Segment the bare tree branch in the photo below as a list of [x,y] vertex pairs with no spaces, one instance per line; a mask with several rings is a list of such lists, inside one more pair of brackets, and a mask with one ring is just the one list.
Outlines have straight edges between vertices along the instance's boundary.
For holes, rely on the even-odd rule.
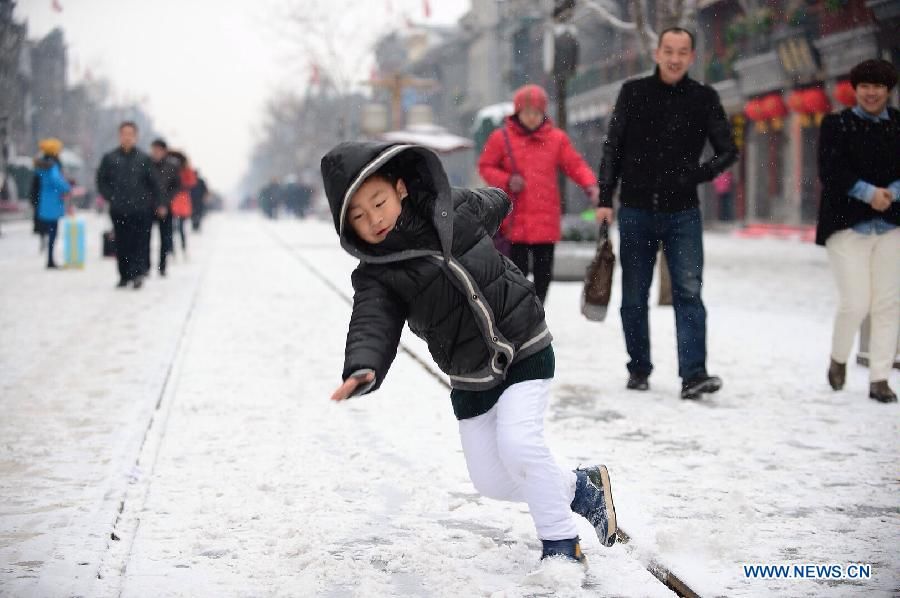
[[686,0],[683,6],[683,9],[677,22],[679,27],[684,27],[688,26],[696,15],[698,0]]
[[592,0],[583,0],[583,4],[601,16],[607,23],[620,30],[633,31],[637,30],[637,25],[632,22],[627,22],[620,19],[614,15],[602,5]]
[[[656,33],[650,25],[646,23],[644,15],[647,13],[646,0],[631,0],[629,4],[634,16],[634,21],[630,22],[622,20],[601,3],[593,0],[583,0],[583,4],[605,20],[605,22],[617,29],[632,32],[636,34],[640,43],[643,53],[648,56],[652,56],[652,50],[656,45],[658,37]],[[679,3],[686,0],[678,0]]]
[[684,14],[685,2],[684,0],[672,0],[669,5],[670,14],[669,15],[668,21],[662,29],[673,26],[680,26]]
[[646,0],[632,1],[631,5],[638,33],[638,38],[645,55],[652,56],[652,48],[655,47],[657,38],[656,34],[645,20],[645,16],[647,12]]
[[285,5],[280,25],[285,31],[287,41],[297,47],[308,68],[312,65],[318,65],[323,85],[331,88],[339,94],[345,94],[359,87],[363,71],[371,59],[373,47],[379,38],[386,34],[394,25],[394,19],[380,11],[364,10],[365,4],[350,0],[308,0],[298,5],[295,1]]

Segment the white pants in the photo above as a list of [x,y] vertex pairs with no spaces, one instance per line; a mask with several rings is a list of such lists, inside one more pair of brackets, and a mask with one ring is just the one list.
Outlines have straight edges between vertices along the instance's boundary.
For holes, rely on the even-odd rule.
[[545,443],[543,430],[545,410],[549,402],[551,379],[527,381],[509,386],[489,412],[476,417],[459,421],[461,441],[470,477],[477,491],[484,496],[494,499],[527,503],[539,537],[543,540],[558,540],[577,537],[577,528],[569,505],[574,497],[576,478],[574,472],[560,469]]
[[866,235],[847,229],[834,234],[826,242],[830,263],[836,279],[840,300],[834,326],[832,349],[832,358],[839,363],[847,363],[856,334],[867,314],[870,314],[871,330],[869,353],[870,381],[888,380],[890,374],[900,331],[900,228],[880,235],[871,234]]

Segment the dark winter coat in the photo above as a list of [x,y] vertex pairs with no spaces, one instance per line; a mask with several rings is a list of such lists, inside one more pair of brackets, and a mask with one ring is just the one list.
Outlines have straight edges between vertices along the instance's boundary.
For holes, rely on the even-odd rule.
[[160,199],[159,187],[150,157],[135,147],[127,153],[120,147],[103,156],[96,177],[97,187],[102,196],[109,202],[111,213],[122,215],[151,213],[159,205]]
[[180,163],[174,156],[165,156],[162,160],[153,164],[156,175],[160,193],[159,207],[164,207],[168,210],[171,210],[171,204],[173,199],[178,192],[181,186],[180,175]]
[[[623,206],[657,211],[672,212],[698,207],[697,185],[711,180],[736,160],[737,152],[729,122],[715,90],[686,76],[675,85],[667,85],[659,78],[658,69],[654,75],[626,82],[622,87],[610,121],[599,171],[600,203],[601,207],[611,207],[616,187],[621,179],[620,201]],[[713,157],[701,164],[699,160],[708,139],[714,151]]]
[[192,211],[192,216],[201,216],[205,210],[205,200],[208,193],[208,188],[205,179],[198,174],[197,175],[197,180],[195,185],[191,188],[190,192]]
[[[425,341],[438,367],[449,376],[453,389],[486,390],[501,383],[511,365],[550,346],[551,336],[533,286],[510,261],[496,252],[491,238],[511,208],[506,194],[498,189],[452,189],[436,154],[418,146],[375,143],[342,143],[322,158],[321,168],[325,189],[342,247],[361,262],[352,275],[354,302],[347,340],[343,379],[362,370],[373,370],[377,379],[361,393],[380,387],[396,354],[404,321],[410,330]],[[409,193],[395,227],[381,244],[371,246],[356,237],[346,219],[349,200],[364,180],[389,160],[398,160]]]
[[827,115],[822,122],[819,140],[819,176],[822,183],[822,192],[816,234],[816,243],[823,246],[833,233],[850,228],[864,221],[880,218],[893,225],[900,226],[900,202],[894,201],[886,212],[878,212],[866,203],[847,195],[859,179],[884,189],[900,178],[900,111],[888,107],[889,121],[874,122],[861,118],[848,109],[836,114]]
[[548,119],[534,131],[527,130],[515,117],[508,117],[501,128],[494,131],[488,139],[478,162],[479,173],[488,184],[510,193],[509,180],[512,174],[518,174],[525,179],[525,188],[514,197],[514,210],[503,224],[503,233],[511,242],[530,244],[557,243],[561,237],[561,207],[558,177],[559,168],[582,188],[596,185],[596,178],[590,167],[573,147],[567,134]]

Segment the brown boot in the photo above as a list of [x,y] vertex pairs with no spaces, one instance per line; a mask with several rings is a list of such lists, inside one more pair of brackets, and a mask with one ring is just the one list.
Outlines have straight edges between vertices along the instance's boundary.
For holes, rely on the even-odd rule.
[[870,392],[869,396],[870,398],[882,403],[888,403],[897,402],[897,396],[891,389],[888,384],[887,380],[883,380],[870,383]]
[[832,358],[830,364],[827,375],[828,380],[833,390],[837,391],[842,389],[845,383],[846,377],[846,364],[839,363]]

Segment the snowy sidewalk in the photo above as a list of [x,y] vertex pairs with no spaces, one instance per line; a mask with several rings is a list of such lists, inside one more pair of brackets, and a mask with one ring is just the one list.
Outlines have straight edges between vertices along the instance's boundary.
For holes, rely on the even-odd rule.
[[[478,498],[468,480],[445,387],[416,361],[401,351],[381,392],[337,406],[326,400],[339,378],[348,314],[352,260],[341,252],[327,223],[264,222],[254,217],[226,216],[213,219],[202,237],[192,239],[191,260],[174,263],[169,279],[151,279],[142,291],[114,291],[114,263],[93,258],[104,221],[90,220],[88,266],[81,272],[45,272],[26,226],[6,225],[0,243],[0,506],[0,596],[492,596],[549,595],[549,590],[522,581],[536,563],[538,545],[525,507]],[[709,235],[705,299],[709,310],[710,370],[726,379],[724,391],[702,404],[679,400],[671,309],[651,310],[656,369],[649,394],[624,391],[624,341],[615,311],[605,324],[586,323],[578,314],[579,284],[553,284],[547,309],[559,368],[547,433],[560,461],[567,466],[602,461],[610,466],[620,523],[633,537],[630,548],[601,549],[585,523],[582,535],[592,570],[585,588],[567,588],[568,595],[672,596],[644,567],[653,559],[670,568],[701,595],[890,595],[900,589],[898,479],[900,409],[866,399],[866,370],[850,367],[848,391],[833,394],[823,380],[834,294],[822,249],[788,242],[742,240]],[[871,563],[873,578],[863,581],[747,580],[742,564]],[[423,345],[406,332],[403,343],[427,361]]]

